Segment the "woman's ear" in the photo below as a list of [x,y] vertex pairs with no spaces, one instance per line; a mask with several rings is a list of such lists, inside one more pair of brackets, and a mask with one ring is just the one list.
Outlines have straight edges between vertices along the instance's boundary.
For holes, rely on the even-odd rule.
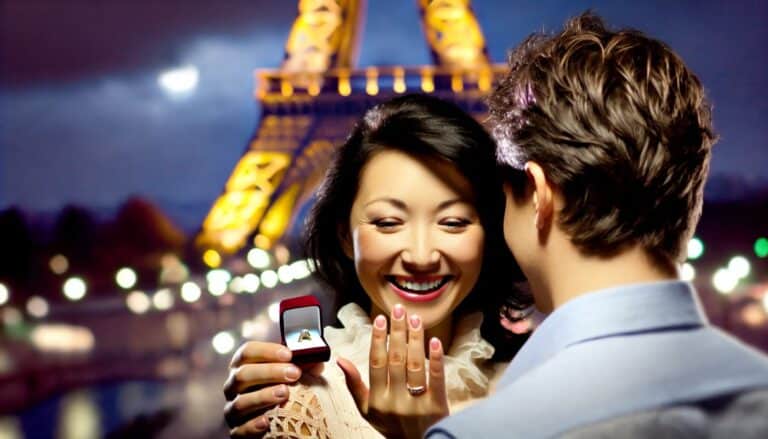
[[534,221],[537,228],[542,229],[552,220],[554,209],[554,204],[553,187],[546,177],[543,169],[537,162],[530,161],[525,164],[525,172],[532,190],[533,204],[535,214]]

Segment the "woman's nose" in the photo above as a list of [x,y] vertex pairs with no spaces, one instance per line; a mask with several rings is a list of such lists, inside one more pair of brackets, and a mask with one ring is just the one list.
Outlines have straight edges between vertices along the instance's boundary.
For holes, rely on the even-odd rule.
[[412,269],[420,271],[428,270],[439,264],[440,260],[440,253],[431,241],[427,233],[423,233],[412,237],[412,240],[402,253],[402,260],[404,264]]

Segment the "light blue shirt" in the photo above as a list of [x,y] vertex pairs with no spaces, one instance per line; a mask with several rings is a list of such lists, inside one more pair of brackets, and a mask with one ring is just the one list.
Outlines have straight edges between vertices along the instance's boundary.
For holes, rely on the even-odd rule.
[[461,438],[488,437],[555,437],[575,428],[637,412],[679,403],[700,401],[768,386],[768,358],[719,330],[709,325],[691,285],[676,280],[632,285],[592,292],[569,301],[548,316],[517,354],[502,377],[493,396],[433,426],[427,433],[428,438],[452,437]]

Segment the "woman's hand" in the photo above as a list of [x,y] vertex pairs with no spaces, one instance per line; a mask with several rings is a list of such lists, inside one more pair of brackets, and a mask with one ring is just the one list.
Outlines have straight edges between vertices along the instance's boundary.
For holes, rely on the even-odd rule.
[[[297,381],[303,372],[300,368],[290,363],[292,356],[291,351],[281,344],[255,341],[251,341],[244,344],[237,350],[232,359],[228,376],[223,388],[227,402],[224,409],[225,418],[230,428],[230,436],[234,438],[245,437],[262,437],[267,431],[270,425],[263,413],[288,399],[289,390],[286,384]],[[313,374],[319,374],[322,369],[322,364],[311,365]]]
[[356,367],[346,359],[339,359],[338,363],[344,372],[347,385],[364,417],[386,437],[421,437],[428,427],[449,414],[445,385],[442,343],[436,338],[431,339],[429,345],[429,385],[425,372],[424,331],[421,320],[418,315],[406,316],[404,308],[397,304],[393,309],[391,317],[391,333],[389,337],[389,350],[387,350],[387,320],[382,314],[374,320],[369,364],[370,390],[366,388]]

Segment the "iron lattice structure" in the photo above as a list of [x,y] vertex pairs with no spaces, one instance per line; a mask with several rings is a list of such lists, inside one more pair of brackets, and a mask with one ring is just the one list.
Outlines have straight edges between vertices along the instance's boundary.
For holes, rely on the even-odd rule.
[[277,242],[296,249],[306,214],[313,201],[313,193],[324,174],[335,146],[343,142],[356,119],[369,107],[403,93],[429,93],[454,102],[477,117],[483,117],[486,111],[483,98],[491,88],[494,79],[505,67],[490,63],[483,34],[468,0],[417,0],[426,41],[432,56],[432,64],[421,66],[377,66],[355,69],[359,39],[365,14],[365,0],[300,0],[297,15],[289,35],[281,68],[276,70],[257,70],[255,96],[261,107],[261,115],[255,134],[207,216],[196,239],[198,247],[229,255],[249,246],[271,249]]

